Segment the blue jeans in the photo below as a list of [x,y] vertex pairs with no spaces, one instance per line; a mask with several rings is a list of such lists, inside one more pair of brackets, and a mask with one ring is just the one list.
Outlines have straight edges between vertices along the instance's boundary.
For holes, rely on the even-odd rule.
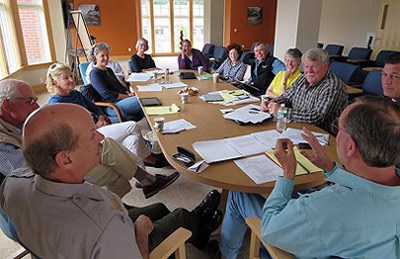
[[[246,218],[256,216],[258,216],[261,220],[262,216],[262,208],[266,200],[261,196],[256,194],[252,194],[234,191],[229,191],[224,219],[222,225],[220,250],[223,257],[229,259],[235,259],[242,245],[245,234],[248,227],[245,221]],[[265,248],[261,244],[261,258],[270,258]]]
[[[131,120],[136,121],[137,121],[141,120],[144,116],[144,114],[138,102],[137,97],[133,96],[134,97],[130,97],[123,99],[122,99],[114,103],[120,110],[123,121]],[[106,107],[108,108],[105,109],[106,114],[110,116],[116,116],[116,112],[111,108]]]

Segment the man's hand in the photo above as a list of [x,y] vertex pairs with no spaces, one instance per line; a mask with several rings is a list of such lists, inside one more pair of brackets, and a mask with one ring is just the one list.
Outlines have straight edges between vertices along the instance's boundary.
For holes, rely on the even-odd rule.
[[280,104],[275,102],[270,102],[269,104],[268,102],[268,107],[269,113],[274,115],[276,117],[278,111],[280,106]]
[[261,101],[260,106],[260,110],[266,112],[268,111],[268,106],[269,102],[265,102]]
[[335,162],[330,159],[327,155],[324,149],[320,144],[317,139],[312,133],[311,131],[304,127],[303,128],[304,133],[300,134],[310,145],[312,149],[313,150],[300,150],[301,154],[302,154],[306,157],[314,164],[325,171],[332,171],[335,166]]
[[147,259],[149,256],[148,245],[148,241],[149,235],[152,231],[153,229],[153,225],[149,217],[148,217],[144,215],[140,215],[137,219],[134,224],[135,226],[135,231],[136,241],[141,254],[143,259]]
[[109,124],[107,119],[108,118],[103,115],[100,115],[98,118],[98,120],[96,124],[96,128],[99,128],[105,126]]
[[296,167],[297,162],[293,151],[293,144],[291,140],[286,138],[284,139],[279,139],[277,140],[274,153],[282,167],[283,167],[284,173],[283,177],[289,179],[294,179]]

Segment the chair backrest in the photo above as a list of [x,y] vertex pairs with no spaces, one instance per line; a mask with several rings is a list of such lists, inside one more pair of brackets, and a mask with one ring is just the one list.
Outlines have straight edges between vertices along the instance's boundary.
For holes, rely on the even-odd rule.
[[383,96],[383,91],[381,81],[381,77],[382,73],[381,70],[373,70],[368,73],[368,74],[365,79],[363,85],[362,84],[363,95],[368,95]]
[[319,48],[323,48],[324,46],[324,44],[322,43],[317,43],[317,47]]
[[97,91],[94,88],[91,84],[85,84],[87,85],[82,85],[79,90],[83,96],[84,96],[88,99],[93,102],[98,102],[102,101],[101,97]]
[[253,64],[255,58],[254,53],[255,52],[249,51],[244,51],[241,56],[240,59],[242,61],[246,64],[248,65],[252,65],[252,62]]
[[79,65],[79,71],[84,84],[88,84],[87,80],[86,79],[86,72],[88,65],[89,67],[90,62],[81,62]]
[[213,57],[214,49],[215,46],[214,45],[210,43],[206,43],[203,47],[202,51],[203,55],[207,58],[209,58]]
[[227,58],[226,48],[222,46],[218,46],[216,47],[215,47],[213,56],[215,59],[223,61],[224,60]]
[[131,60],[129,60],[128,63],[128,69],[129,71],[133,71],[132,64]]
[[372,53],[372,49],[365,48],[359,47],[353,47],[350,51],[348,55],[348,58],[351,59],[364,59],[368,60],[370,57]]
[[325,49],[328,53],[330,55],[342,55],[342,54],[344,47],[343,45],[332,44],[328,44],[325,48]]
[[329,67],[332,72],[348,85],[361,84],[360,78],[361,72],[361,67],[351,64],[341,62],[333,61],[330,65]]
[[399,53],[398,51],[386,50],[381,50],[378,54],[375,60],[375,66],[382,67],[384,66],[384,63],[388,57],[392,55],[392,54]]

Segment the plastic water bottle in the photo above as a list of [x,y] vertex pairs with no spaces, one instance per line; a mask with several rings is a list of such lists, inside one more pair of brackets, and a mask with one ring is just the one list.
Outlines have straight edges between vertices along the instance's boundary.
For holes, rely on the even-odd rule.
[[279,109],[277,113],[277,117],[276,130],[281,133],[286,129],[287,119],[288,113],[287,115],[287,110],[285,106],[285,104],[281,104]]

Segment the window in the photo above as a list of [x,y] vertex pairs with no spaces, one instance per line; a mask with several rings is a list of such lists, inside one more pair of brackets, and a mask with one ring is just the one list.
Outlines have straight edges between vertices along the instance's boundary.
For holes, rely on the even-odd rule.
[[28,64],[32,64],[45,62],[51,60],[50,54],[49,43],[46,27],[43,8],[43,4],[41,0],[17,0],[18,4],[18,8],[21,26],[23,32],[23,36]]
[[0,0],[0,78],[16,71],[24,65],[29,65],[47,62],[52,60],[45,16],[44,7],[48,0]]
[[144,38],[148,39],[149,43],[149,50],[153,53],[159,54],[164,53],[168,54],[180,51],[180,33],[183,32],[183,38],[192,40],[193,47],[198,48],[202,48],[204,41],[204,0],[141,0],[141,16],[142,26],[141,31]]

